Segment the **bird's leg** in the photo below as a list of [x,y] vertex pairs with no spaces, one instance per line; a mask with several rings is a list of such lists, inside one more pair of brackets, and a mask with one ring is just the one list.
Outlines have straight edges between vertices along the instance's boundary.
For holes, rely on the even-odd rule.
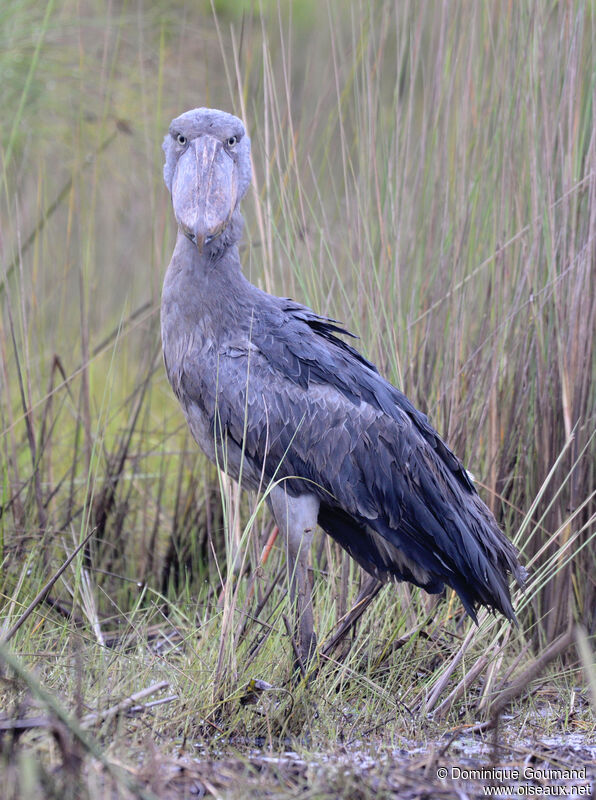
[[309,570],[309,556],[313,533],[313,529],[306,529],[298,533],[293,531],[288,534],[287,541],[288,567],[290,574],[290,582],[291,596],[294,607],[296,626],[296,637],[299,654],[302,666],[306,667],[315,653],[317,641],[314,629],[312,589],[312,576]]
[[292,603],[294,608],[296,640],[300,662],[304,668],[312,658],[316,650],[316,635],[314,631],[312,589],[312,577],[309,571],[309,558],[310,548],[317,521],[319,506],[319,500],[314,495],[289,496],[281,486],[277,486],[270,494],[270,503],[279,529],[285,534],[287,558]]

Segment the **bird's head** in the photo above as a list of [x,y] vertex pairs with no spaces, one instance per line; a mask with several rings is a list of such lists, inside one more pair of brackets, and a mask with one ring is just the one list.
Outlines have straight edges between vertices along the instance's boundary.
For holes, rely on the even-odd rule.
[[250,141],[240,119],[228,113],[214,109],[198,108],[186,112],[173,120],[163,143],[165,155],[164,180],[171,193],[175,217],[180,229],[198,248],[200,252],[228,228],[240,201],[246,192],[251,180]]

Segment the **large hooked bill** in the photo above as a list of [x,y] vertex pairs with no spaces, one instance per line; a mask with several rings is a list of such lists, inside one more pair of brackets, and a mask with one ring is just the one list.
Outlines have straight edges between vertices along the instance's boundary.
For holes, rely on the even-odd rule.
[[201,135],[190,142],[187,149],[179,158],[173,179],[172,190],[173,209],[177,222],[187,237],[197,245],[199,252],[225,229],[229,223],[236,206],[237,198],[237,170],[235,162],[220,140],[208,135]]

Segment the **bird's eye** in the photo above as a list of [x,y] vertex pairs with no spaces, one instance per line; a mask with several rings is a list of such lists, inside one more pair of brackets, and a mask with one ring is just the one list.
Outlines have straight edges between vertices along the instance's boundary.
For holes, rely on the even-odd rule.
[[176,142],[177,140],[178,144],[184,146],[187,142],[187,137],[180,133],[176,135]]
[[226,144],[229,148],[233,148],[237,143],[238,141],[238,137],[236,136],[231,136],[226,140]]

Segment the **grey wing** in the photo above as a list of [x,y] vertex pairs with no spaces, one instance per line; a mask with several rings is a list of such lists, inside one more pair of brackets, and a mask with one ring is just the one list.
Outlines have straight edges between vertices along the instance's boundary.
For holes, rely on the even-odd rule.
[[[200,416],[206,417],[216,438],[218,458],[229,473],[253,486],[281,480],[292,495],[313,492],[320,498],[319,523],[369,572],[381,578],[406,579],[434,593],[441,590],[444,582],[456,589],[471,616],[477,602],[492,606],[513,617],[505,573],[516,565],[515,551],[491,519],[477,495],[466,490],[445,465],[405,410],[394,408],[391,415],[329,383],[313,380],[304,383],[279,368],[279,341],[275,360],[255,344],[244,341],[222,348],[209,364],[197,369],[195,358],[182,379],[186,398],[200,398]],[[192,427],[193,408],[186,412]]]

